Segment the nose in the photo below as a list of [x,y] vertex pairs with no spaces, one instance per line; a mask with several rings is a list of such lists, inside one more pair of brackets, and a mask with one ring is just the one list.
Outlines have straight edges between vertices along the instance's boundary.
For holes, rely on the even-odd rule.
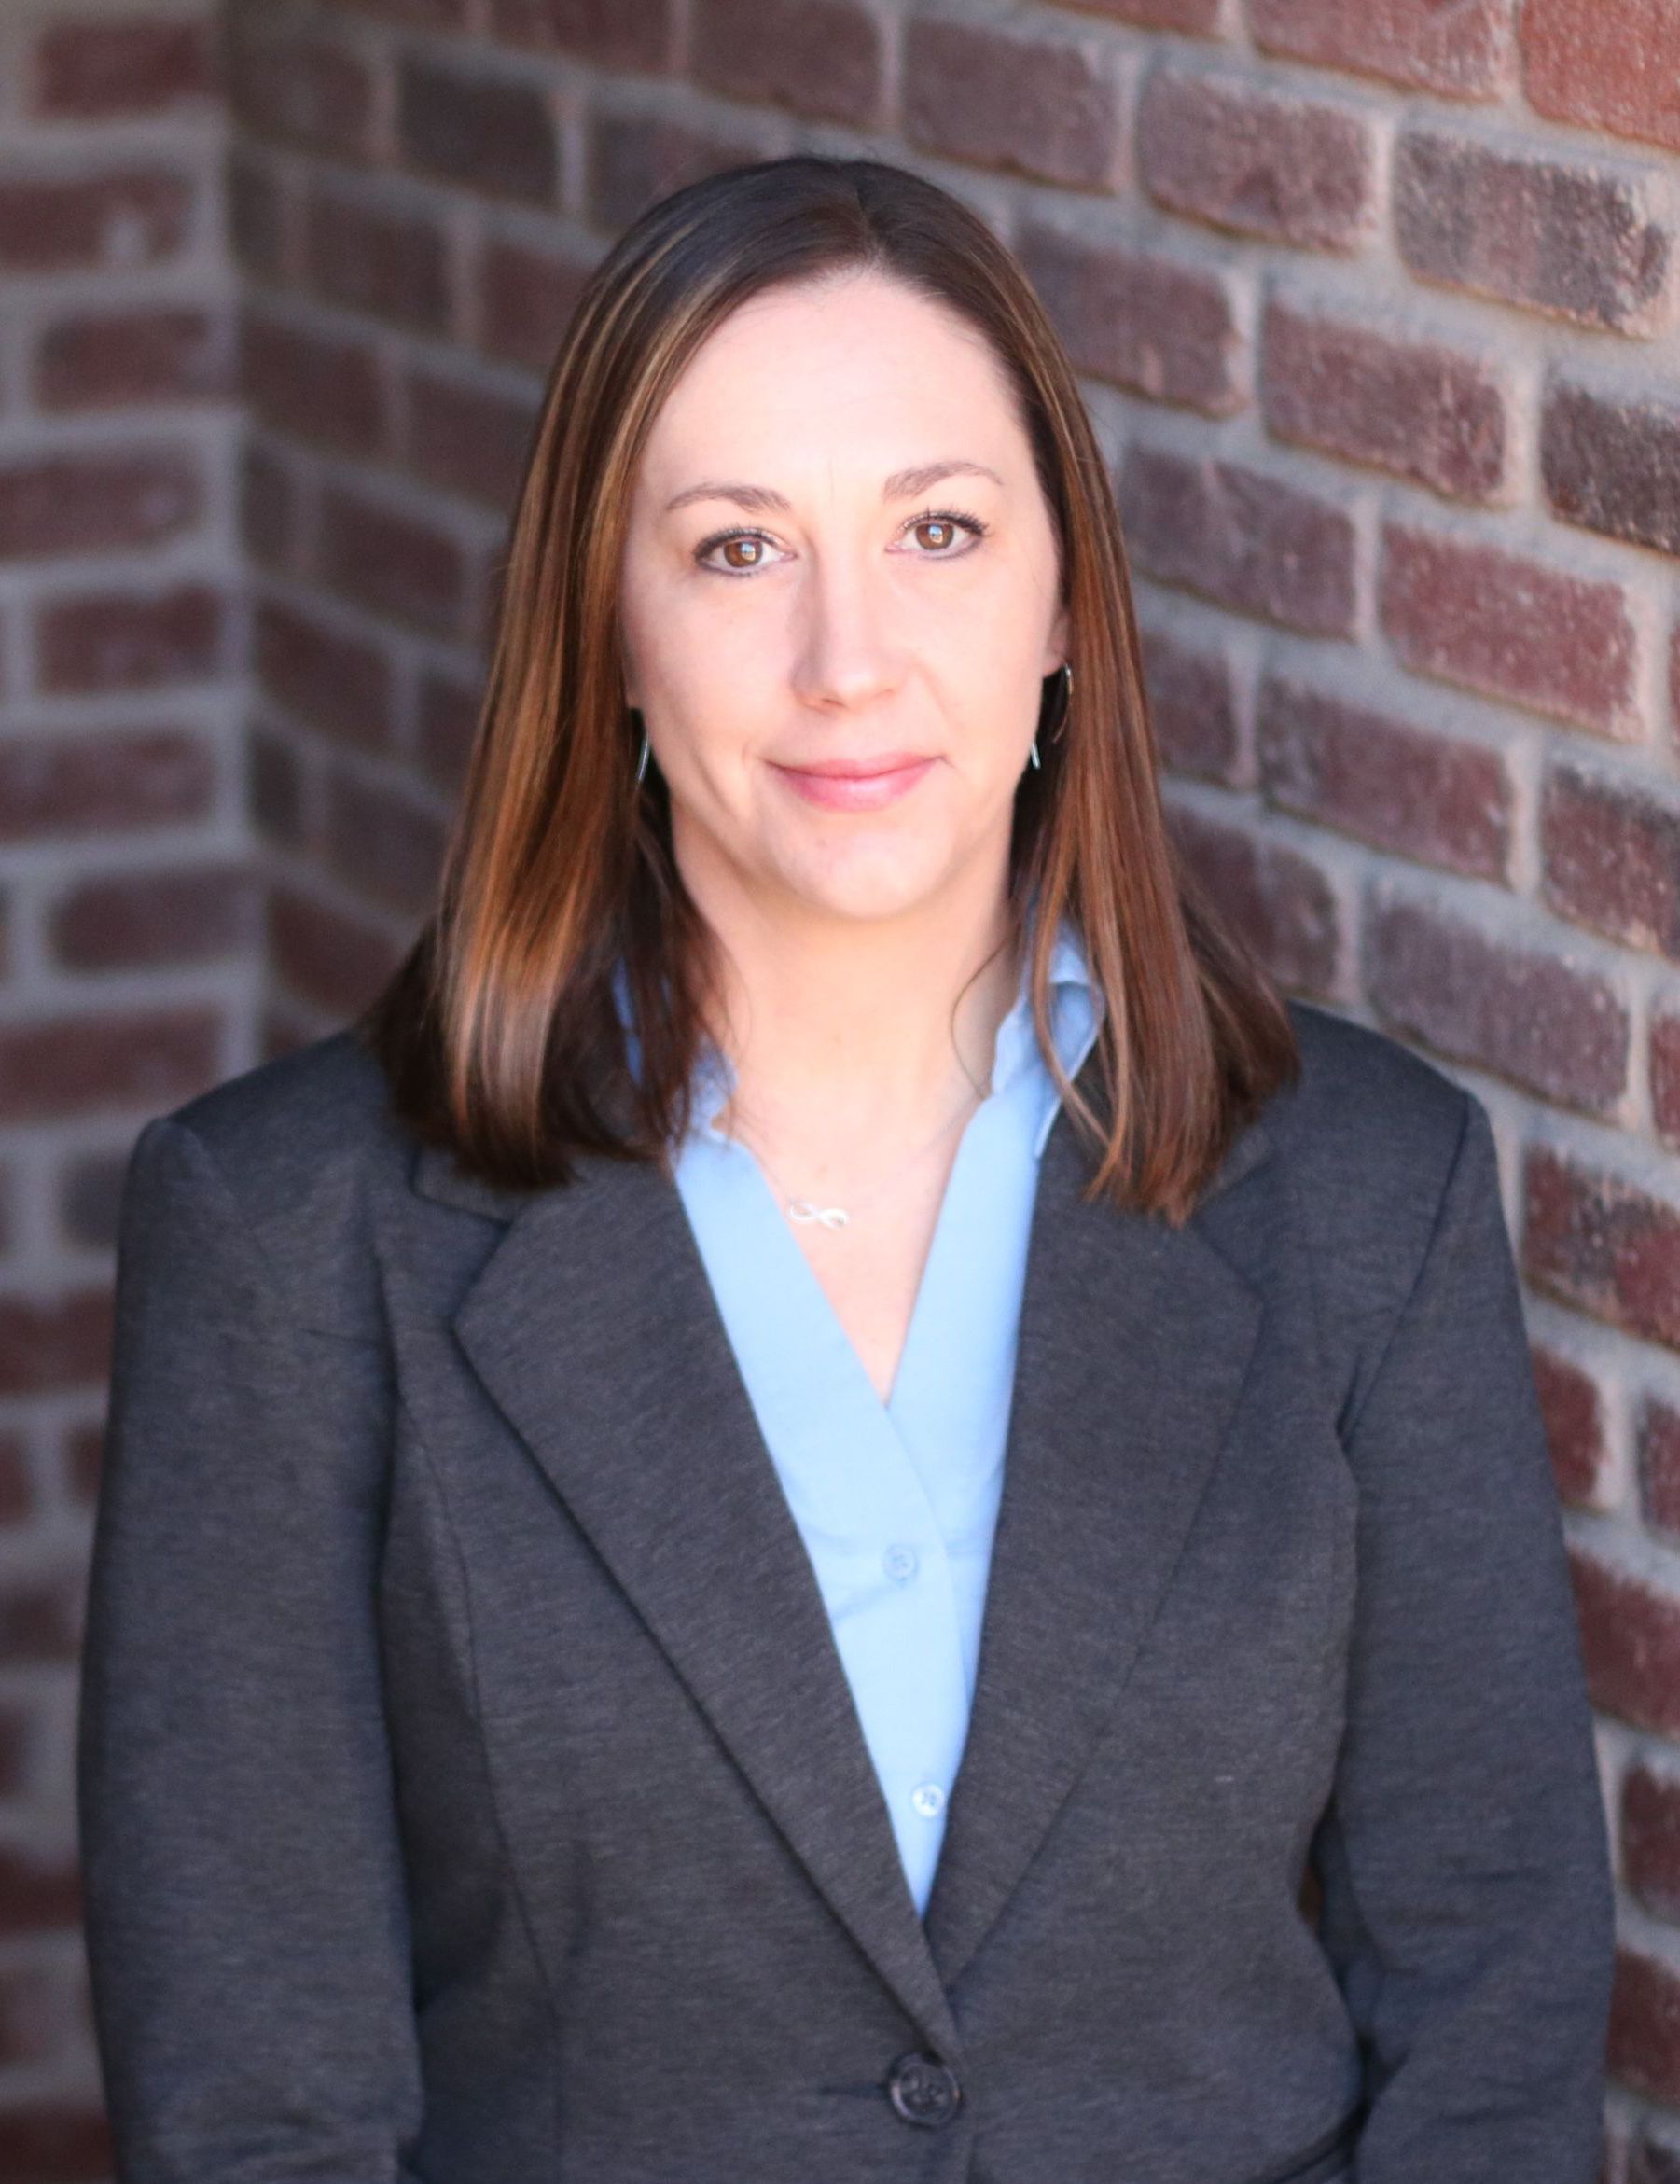
[[849,711],[863,707],[896,687],[903,673],[897,602],[893,597],[888,573],[872,567],[869,553],[826,549],[810,556],[798,603],[800,624],[796,641],[794,679],[800,699],[812,707]]

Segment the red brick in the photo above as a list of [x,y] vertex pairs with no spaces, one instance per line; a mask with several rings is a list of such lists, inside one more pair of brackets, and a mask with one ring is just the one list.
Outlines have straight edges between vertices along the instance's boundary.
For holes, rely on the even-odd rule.
[[287,267],[289,228],[289,199],[285,188],[264,159],[253,156],[251,146],[235,144],[227,164],[225,187],[229,225],[235,258],[244,270],[270,282],[281,280]]
[[1016,240],[1016,248],[1078,369],[1093,377],[1214,415],[1230,414],[1247,400],[1246,357],[1232,278],[1224,271],[1033,226]]
[[11,2107],[0,2116],[0,2174],[15,2177],[28,2177],[41,2184],[97,2184],[111,2174],[113,2155],[109,2129],[104,2114],[95,2105],[68,2099],[44,2099],[37,2096]]
[[310,148],[358,158],[369,153],[374,112],[373,81],[367,63],[353,47],[335,37],[320,35],[272,6],[272,0],[244,0],[228,12],[226,55],[234,113],[250,130]]
[[124,730],[28,736],[12,733],[0,743],[0,840],[27,841],[88,834],[100,835],[201,818],[213,809],[215,776],[209,747],[202,738],[181,730]]
[[552,257],[515,243],[493,240],[486,243],[479,267],[478,294],[481,342],[489,353],[547,374],[590,270],[586,265]]
[[1680,959],[1680,805],[1659,799],[1654,784],[1598,778],[1566,763],[1554,767],[1543,789],[1539,827],[1545,901],[1561,915],[1622,942]]
[[1242,763],[1241,731],[1229,662],[1225,654],[1199,649],[1157,626],[1140,632],[1151,724],[1163,763],[1174,770],[1234,785]]
[[500,38],[558,50],[598,65],[648,72],[662,72],[668,65],[674,37],[673,0],[491,0],[493,32]]
[[20,1961],[0,1971],[0,2066],[49,2064],[71,2046],[78,2027],[70,1995],[71,1979],[65,1968]]
[[[1642,1408],[1638,1432],[1638,1466],[1642,1516],[1648,1527],[1680,1537],[1680,1411],[1652,1397]],[[1680,1904],[1680,1885],[1676,1885],[1676,1902]]]
[[[108,1285],[98,1287],[50,1297],[17,1295],[0,1297],[0,1398],[35,1397],[99,1384],[109,1369],[111,1301]],[[28,1580],[15,1579],[10,1597],[0,1588],[0,1660],[63,1658],[73,1648],[70,1628],[62,1612],[62,1588],[32,1574]],[[0,1102],[11,1107],[5,1078],[10,1037],[0,1039]]]
[[1530,104],[1539,112],[1559,120],[1680,149],[1680,14],[1670,0],[1525,0],[1522,18],[1523,84]]
[[329,0],[329,4],[348,7],[355,12],[416,29],[449,30],[465,28],[467,22],[469,0]]
[[45,601],[36,611],[35,638],[41,689],[53,692],[83,692],[144,688],[203,678],[216,674],[222,665],[225,603],[219,592],[205,584],[185,584],[161,593],[146,595],[115,591],[79,593]]
[[181,250],[190,230],[193,194],[190,183],[179,174],[154,168],[135,168],[64,178],[0,176],[0,271],[42,272],[102,267],[125,270],[163,260]]
[[1622,1786],[1620,1807],[1620,1840],[1626,1880],[1648,1909],[1660,1918],[1680,1919],[1680,1784],[1654,1772],[1649,1766],[1637,1760],[1630,1766]]
[[464,686],[433,671],[423,675],[419,695],[417,742],[419,756],[429,777],[450,792],[462,786],[478,725],[480,693],[476,686]]
[[[1645,1340],[1680,1348],[1680,1209],[1607,1173],[1590,1172],[1548,1146],[1530,1147],[1524,1162],[1524,1271],[1534,1285],[1562,1301]],[[1676,1683],[1673,1704],[1680,1707],[1680,1682]]]
[[259,420],[298,437],[353,454],[368,455],[379,452],[385,438],[384,396],[377,355],[368,342],[289,325],[248,309],[242,327],[243,384]]
[[321,572],[326,581],[364,605],[437,634],[454,636],[460,633],[465,593],[465,563],[459,544],[451,537],[421,519],[370,501],[347,488],[334,487],[325,494],[322,513]]
[[1626,596],[1618,582],[1571,576],[1472,537],[1445,535],[1394,522],[1385,526],[1378,603],[1382,626],[1399,659],[1414,670],[1530,706],[1612,736],[1637,737],[1643,729],[1638,698],[1638,640]]
[[743,102],[784,106],[796,113],[868,127],[883,101],[886,61],[882,25],[856,0],[695,0],[688,34],[688,72],[698,84]]
[[1229,462],[1193,460],[1139,444],[1126,457],[1118,492],[1130,547],[1140,567],[1160,580],[1183,586],[1225,605],[1314,635],[1352,635],[1355,603],[1355,536],[1346,511],[1272,478]]
[[[58,1176],[57,1203],[60,1233],[75,1247],[104,1251],[114,1249],[119,1237],[121,1196],[126,1168],[126,1154],[109,1153],[65,1160]],[[69,1465],[78,1462],[77,1446],[73,1437],[67,1437],[64,1459]]]
[[511,509],[523,471],[537,410],[533,399],[460,382],[419,368],[410,372],[408,387],[407,457],[411,469],[430,481],[505,511]]
[[402,155],[414,169],[486,192],[542,204],[552,204],[557,191],[558,169],[555,126],[542,92],[535,86],[510,77],[464,72],[410,54],[400,63],[398,128]]
[[1369,126],[1352,110],[1259,87],[1243,78],[1189,74],[1159,66],[1145,86],[1139,115],[1138,146],[1143,179],[1151,196],[1164,207],[1234,231],[1288,243],[1344,252],[1357,249],[1372,233],[1376,208],[1375,157]]
[[1437,0],[1363,0],[1352,7],[1343,0],[1249,0],[1249,18],[1256,42],[1264,50],[1329,67],[1358,71],[1451,98],[1493,99],[1509,89],[1514,78],[1515,45],[1511,0],[1464,0],[1445,7]]
[[255,658],[257,675],[266,689],[287,710],[338,740],[371,748],[388,744],[391,732],[392,683],[389,661],[377,647],[343,633],[295,605],[269,598],[258,603],[255,619]]
[[35,359],[35,388],[36,403],[45,410],[72,410],[160,402],[196,401],[231,392],[230,346],[228,323],[220,314],[195,308],[165,308],[115,313],[81,313],[49,326],[41,337]]
[[1260,391],[1268,427],[1276,436],[1415,480],[1448,496],[1477,502],[1499,499],[1506,492],[1508,385],[1499,369],[1426,340],[1395,339],[1369,326],[1331,318],[1276,299],[1265,311]]
[[255,561],[269,566],[286,566],[293,561],[299,535],[299,494],[292,472],[272,448],[248,441],[242,453],[240,486],[240,512],[243,541]]
[[337,1020],[348,1019],[369,1002],[396,967],[401,952],[376,925],[353,920],[325,904],[280,883],[271,891],[269,905],[269,964],[281,985]]
[[1627,1089],[1631,1044],[1629,1012],[1608,980],[1538,949],[1517,948],[1422,901],[1407,901],[1380,894],[1366,906],[1360,950],[1362,989],[1386,1030],[1451,1059],[1491,1072],[1548,1101],[1591,1115],[1610,1117]]
[[73,1500],[85,1507],[92,1507],[98,1492],[104,1458],[102,1420],[90,1425],[67,1426],[63,1437],[62,1468]]
[[378,782],[340,767],[333,769],[327,783],[326,844],[331,865],[348,885],[404,913],[423,914],[435,900],[444,845],[445,824],[435,805],[390,781]]
[[1571,1546],[1570,1565],[1586,1668],[1595,1705],[1633,1726],[1671,1736],[1680,1732],[1680,1601],[1630,1575],[1615,1571]]
[[1261,786],[1269,802],[1400,856],[1473,877],[1502,881],[1508,870],[1513,833],[1513,786],[1502,754],[1482,744],[1435,732],[1276,672],[1265,677],[1258,696],[1256,733]]
[[1680,554],[1680,402],[1649,395],[1621,396],[1556,380],[1548,389],[1542,418],[1540,450],[1542,475],[1553,508],[1562,517],[1594,530],[1670,554]]
[[45,920],[50,959],[71,970],[97,971],[197,964],[254,951],[259,939],[252,873],[238,865],[213,864],[89,879],[68,888]]
[[1335,896],[1325,876],[1310,860],[1280,843],[1260,842],[1239,828],[1220,825],[1194,810],[1168,800],[1168,826],[1180,853],[1226,920],[1242,934],[1275,980],[1299,993],[1328,995],[1335,979],[1339,948],[1339,922]]
[[1567,1504],[1596,1508],[1606,1507],[1611,1489],[1611,1464],[1600,1390],[1591,1375],[1569,1359],[1538,1343],[1531,1352],[1535,1384],[1547,1436],[1556,1486],[1561,1499]]
[[1427,278],[1580,324],[1641,335],[1658,331],[1671,316],[1674,234],[1655,185],[1515,148],[1504,152],[1466,138],[1419,128],[1402,136],[1395,152],[1394,196],[1396,241],[1409,266]]
[[764,149],[743,133],[725,135],[701,130],[660,115],[619,115],[604,110],[591,113],[587,120],[586,206],[589,224],[610,235],[624,227],[653,202],[688,182],[736,164],[766,156]]
[[1072,187],[1104,189],[1118,183],[1124,151],[1124,79],[1115,49],[1104,39],[943,17],[912,16],[907,23],[901,98],[906,139],[912,145],[954,160],[1014,172]]
[[255,833],[265,842],[300,849],[308,843],[310,828],[308,776],[294,737],[257,718],[247,730],[247,760],[244,809]]
[[36,1498],[27,1447],[21,1435],[15,1431],[0,1432],[0,1525],[13,1526],[34,1513]]
[[221,1027],[215,1012],[206,1007],[184,1006],[174,1009],[112,1010],[55,1018],[37,1017],[0,1027],[0,1119],[8,1123],[62,1119],[74,1114],[144,1106],[156,1112],[187,1097],[215,1079]]
[[444,332],[451,317],[446,245],[440,226],[426,215],[377,204],[324,188],[317,188],[308,202],[304,244],[308,279],[319,293],[338,303],[432,332]]
[[1145,28],[1175,31],[1190,35],[1215,35],[1219,28],[1222,0],[1079,0],[1083,10]]
[[1680,2105],[1680,1976],[1659,1959],[1618,1946],[1606,2051],[1609,2075],[1620,2088],[1673,2105]]
[[1651,1096],[1658,1134],[1667,1142],[1680,1148],[1680,1013],[1664,1014],[1656,1009],[1653,1016],[1650,1036],[1651,1053]]
[[48,116],[90,118],[161,111],[187,101],[207,98],[217,89],[209,25],[207,21],[162,16],[121,21],[82,21],[49,25],[41,35],[35,52],[36,104]]
[[191,453],[171,450],[127,452],[113,449],[32,458],[0,467],[0,560],[30,559],[127,549],[159,544],[192,527],[201,517],[202,498],[199,467]]

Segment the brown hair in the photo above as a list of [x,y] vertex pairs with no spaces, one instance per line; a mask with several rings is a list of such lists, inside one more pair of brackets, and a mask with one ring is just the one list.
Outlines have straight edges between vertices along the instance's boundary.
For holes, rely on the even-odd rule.
[[[452,1147],[461,1166],[491,1182],[531,1189],[571,1180],[577,1153],[658,1161],[687,1126],[711,960],[707,929],[673,863],[668,791],[657,768],[636,782],[639,723],[624,705],[617,579],[637,458],[661,402],[701,343],[738,304],[773,286],[876,269],[958,313],[988,340],[1017,396],[1057,537],[1074,678],[1072,704],[1018,787],[1009,863],[1009,931],[1019,957],[1028,900],[1038,899],[1029,987],[1038,1039],[1075,1123],[1101,1159],[1090,1191],[1182,1221],[1242,1121],[1300,1066],[1292,1024],[1265,972],[1205,901],[1164,825],[1126,562],[1111,482],[1063,348],[1021,268],[975,212],[923,176],[878,160],[799,155],[738,166],[690,183],[645,210],[592,271],[553,365],[519,498],[481,714],[434,911],[406,959],[355,1025],[382,1062],[396,1110],[423,1140]],[[1103,1115],[1066,1081],[1048,1030],[1048,957],[1064,915],[1079,933],[1106,1004],[1094,1067]],[[611,980],[622,961],[641,1050],[639,1079],[630,1070]]]

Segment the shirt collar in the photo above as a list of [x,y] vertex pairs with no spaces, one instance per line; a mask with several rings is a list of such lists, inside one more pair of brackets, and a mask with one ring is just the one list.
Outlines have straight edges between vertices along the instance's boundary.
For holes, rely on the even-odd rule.
[[[1039,1049],[1032,1016],[1030,987],[1031,953],[1038,908],[1035,897],[1027,908],[1020,979],[1014,1003],[999,1026],[993,1058],[993,1094],[1013,1090],[1027,1077],[1034,1115],[1034,1151],[1041,1155],[1060,1105],[1060,1095]],[[1094,1043],[1104,1011],[1104,999],[1092,977],[1083,942],[1070,919],[1062,918],[1052,948],[1049,967],[1049,1012],[1054,1045],[1065,1075],[1072,1080]],[[733,1070],[718,1049],[709,1041],[703,1045],[696,1065],[693,1132],[727,1143],[711,1120],[732,1089]],[[621,1019],[627,1026],[632,1071],[639,1070],[639,1049],[630,1019],[627,978],[621,961],[615,972],[614,990]]]

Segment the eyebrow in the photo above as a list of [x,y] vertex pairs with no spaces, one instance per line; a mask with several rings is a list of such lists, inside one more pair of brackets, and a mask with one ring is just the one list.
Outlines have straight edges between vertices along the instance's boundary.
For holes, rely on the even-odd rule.
[[[681,491],[666,504],[666,514],[702,499],[721,499],[729,501],[750,512],[789,512],[792,503],[774,488],[741,482],[706,480]],[[937,461],[895,472],[883,481],[882,503],[919,494],[948,476],[965,474],[989,477],[1001,485],[1004,480],[990,466],[967,458]]]

